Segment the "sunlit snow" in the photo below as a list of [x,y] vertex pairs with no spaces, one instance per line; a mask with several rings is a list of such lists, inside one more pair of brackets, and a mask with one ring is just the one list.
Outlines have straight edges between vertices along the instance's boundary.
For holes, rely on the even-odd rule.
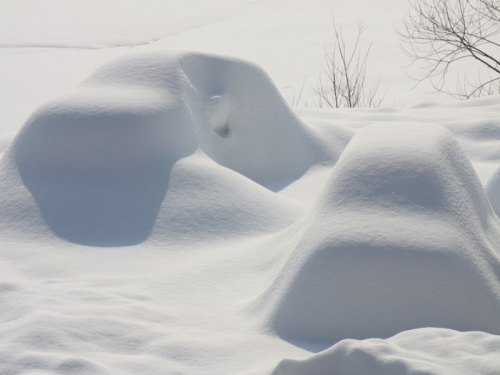
[[[0,1],[0,305],[0,375],[94,374],[403,375],[500,374],[500,99],[496,95],[462,102],[428,94],[425,84],[412,91],[395,30],[408,5],[404,2],[357,0],[179,1]],[[373,43],[370,69],[387,94],[385,105],[376,109],[327,109],[290,107],[290,96],[306,82],[304,100],[315,96],[309,85],[318,78],[325,49],[331,43],[332,15],[348,29],[363,20],[369,27],[366,40]]]

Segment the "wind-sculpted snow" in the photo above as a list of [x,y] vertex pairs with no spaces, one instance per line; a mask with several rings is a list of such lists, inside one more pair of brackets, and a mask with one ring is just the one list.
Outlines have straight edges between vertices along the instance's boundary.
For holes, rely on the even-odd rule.
[[[298,178],[313,164],[320,160],[320,148],[312,135],[285,103],[265,73],[255,65],[242,61],[200,54],[151,53],[134,55],[117,60],[100,69],[73,91],[48,103],[33,114],[16,138],[6,156],[15,165],[24,184],[33,196],[46,223],[55,234],[70,241],[89,245],[119,246],[142,242],[150,236],[154,226],[181,228],[195,236],[207,230],[217,233],[236,227],[238,232],[277,228],[293,220],[296,210],[285,206],[267,190],[248,180],[245,176],[270,189],[279,189]],[[204,163],[219,179],[217,186],[227,186],[223,196],[211,196],[199,191],[198,186],[211,183],[212,175],[197,183],[195,174],[204,172],[196,167],[183,183],[193,197],[203,196],[212,206],[208,214],[201,201],[189,198],[197,213],[184,223],[185,212],[193,212],[184,204],[164,204],[175,191],[169,188],[172,167],[180,159],[194,155],[197,151],[210,156]],[[174,211],[182,211],[176,218],[169,219]],[[225,208],[221,217],[218,206]],[[224,166],[238,173],[231,174]]]
[[[500,237],[498,180],[500,123],[496,119],[500,107],[490,99],[444,108],[435,105],[417,109],[323,110],[303,109],[300,118],[285,102],[267,75],[258,66],[242,60],[199,53],[150,52],[131,55],[106,64],[73,90],[42,106],[31,116],[6,150],[12,135],[0,136],[0,275],[0,374],[270,374],[412,374],[499,373],[498,338],[500,331]],[[452,112],[457,121],[444,121],[446,112]],[[480,182],[488,183],[488,198]],[[435,125],[440,119],[449,130]],[[465,358],[461,368],[456,356]]]
[[376,375],[401,375],[408,374],[431,375],[446,375],[467,374],[472,375],[495,374],[500,367],[500,336],[491,335],[483,332],[468,332],[464,333],[446,329],[437,329],[425,328],[401,333],[386,340],[378,339],[370,339],[361,341],[353,340],[345,340],[332,347],[305,360],[283,360],[272,373],[272,375],[322,375],[326,374],[339,375],[363,374]]
[[264,297],[270,311],[269,324],[282,337],[291,341],[335,342],[348,338],[388,337],[404,330],[422,327],[444,327],[462,331],[477,330],[500,334],[500,285],[498,278],[500,267],[500,240],[499,223],[469,162],[450,133],[443,128],[431,126],[379,126],[364,127],[351,141],[344,151],[322,193],[311,212],[303,221],[303,229],[291,243],[292,251],[280,274]]
[[[258,66],[239,60],[200,54],[149,53],[126,57],[115,61],[100,69],[82,84],[80,91],[84,91],[87,87],[96,87],[105,98],[115,94],[107,89],[125,90],[129,88],[143,88],[154,94],[162,95],[162,108],[165,113],[163,130],[168,133],[170,140],[162,146],[181,148],[185,154],[191,154],[193,145],[200,148],[215,161],[248,177],[259,183],[272,185],[284,181],[290,182],[298,178],[315,162],[318,153],[312,135],[286,104],[266,74]],[[143,100],[136,99],[148,107],[156,107],[157,101],[147,98]],[[94,111],[94,101],[88,109]],[[102,106],[108,110],[105,101]],[[80,99],[70,100],[79,103]],[[151,137],[156,135],[148,131]],[[116,118],[118,125],[121,120]]]

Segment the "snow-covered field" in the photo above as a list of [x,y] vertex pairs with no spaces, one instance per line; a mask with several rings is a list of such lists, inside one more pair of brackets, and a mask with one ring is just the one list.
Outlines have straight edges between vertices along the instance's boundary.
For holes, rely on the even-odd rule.
[[[260,0],[123,1],[1,0],[0,5],[0,321],[0,375],[94,374],[411,375],[500,374],[500,99],[497,95],[463,102],[429,94],[425,83],[412,91],[396,30],[408,4],[386,0]],[[387,93],[384,107],[376,109],[338,109],[290,108],[289,98],[304,85],[304,99],[311,99],[326,48],[332,43],[332,17],[355,33],[357,20],[367,23],[366,43],[373,43],[368,73]]]

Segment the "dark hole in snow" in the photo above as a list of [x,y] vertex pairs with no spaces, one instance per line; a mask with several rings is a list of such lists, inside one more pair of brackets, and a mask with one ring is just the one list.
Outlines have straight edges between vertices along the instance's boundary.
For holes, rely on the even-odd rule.
[[214,129],[216,133],[220,136],[224,138],[228,137],[230,134],[230,132],[228,124],[227,123],[222,126]]

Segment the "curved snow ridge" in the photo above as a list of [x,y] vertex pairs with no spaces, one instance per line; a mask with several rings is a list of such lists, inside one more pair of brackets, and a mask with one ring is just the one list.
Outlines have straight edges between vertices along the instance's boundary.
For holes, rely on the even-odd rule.
[[322,375],[326,374],[339,375],[357,374],[370,375],[408,375],[412,374],[427,375],[446,375],[465,374],[476,375],[496,373],[500,367],[500,336],[493,335],[482,332],[460,332],[447,329],[435,328],[424,328],[403,332],[386,340],[378,339],[369,339],[361,341],[353,340],[344,340],[324,351],[314,355],[305,360],[282,360],[272,372],[271,375]]
[[[199,53],[149,52],[123,57],[109,63],[98,70],[74,90],[42,106],[29,118],[5,154],[3,174],[10,175],[15,169],[33,197],[46,225],[58,236],[75,243],[94,246],[122,246],[140,243],[150,236],[155,226],[165,228],[167,223],[181,229],[177,231],[164,231],[161,238],[168,232],[175,237],[199,228],[198,235],[211,233],[212,237],[250,233],[280,229],[297,219],[297,210],[269,190],[276,191],[298,179],[314,164],[335,160],[340,152],[326,147],[315,132],[301,121],[287,105],[265,72],[254,64],[237,59]],[[199,178],[202,172],[199,168],[191,168],[192,175],[184,175],[184,190],[194,197],[183,197],[189,202],[198,202],[198,208],[172,198],[175,194],[170,191],[171,174],[176,163],[187,156],[196,160],[221,177],[220,184],[212,183],[210,176],[205,176],[207,185],[200,188]],[[220,186],[232,186],[232,182],[242,189],[227,189],[226,194],[220,194]],[[180,212],[179,218],[191,218],[192,222],[172,219],[171,212]],[[202,195],[212,207],[211,211],[199,200]]]
[[308,217],[303,220],[303,232],[298,234],[291,245],[291,252],[278,277],[260,299],[259,306],[265,310],[267,325],[285,339],[292,342],[307,341],[333,343],[348,338],[388,337],[404,330],[432,326],[463,330],[480,330],[500,335],[500,284],[497,276],[500,271],[500,225],[469,162],[451,134],[445,128],[434,126],[373,125],[363,128],[352,139],[335,166],[330,179]]
[[74,171],[80,169],[106,173],[126,167],[133,173],[137,165],[160,159],[172,162],[193,153],[198,147],[218,163],[265,185],[288,183],[301,176],[320,156],[318,141],[287,105],[265,72],[255,65],[241,60],[198,53],[155,52],[132,55],[118,59],[102,67],[71,93],[56,99],[39,109],[26,123],[11,148],[14,158],[24,174],[39,173],[66,173],[68,165]]

